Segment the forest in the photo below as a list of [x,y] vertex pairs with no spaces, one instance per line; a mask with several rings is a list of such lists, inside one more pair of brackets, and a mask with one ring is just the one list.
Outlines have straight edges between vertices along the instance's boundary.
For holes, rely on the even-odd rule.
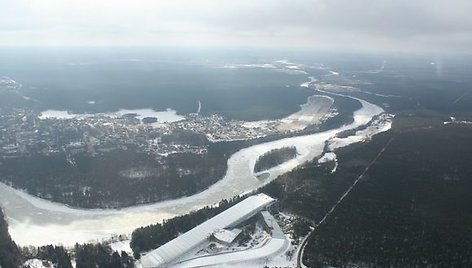
[[17,246],[10,236],[8,232],[8,224],[5,219],[2,209],[0,207],[0,267],[19,267],[22,259],[21,254]]
[[329,172],[333,163],[318,164],[316,160],[282,176],[262,190],[279,198],[282,208],[307,218],[315,226],[342,194],[372,161],[381,150],[386,149],[356,186],[324,223],[318,226],[309,239],[303,258],[305,264],[311,267],[466,267],[472,266],[472,198],[469,193],[472,188],[471,147],[472,126],[464,125],[445,125],[435,117],[427,114],[401,114],[395,118],[392,130],[374,137],[370,142],[357,144],[337,151],[339,167],[333,175]]
[[292,146],[293,147],[286,147],[275,149],[270,150],[270,151],[265,153],[259,157],[256,161],[254,168],[255,173],[263,171],[279,165],[292,159],[296,157],[297,153],[296,147]]
[[118,150],[93,156],[86,153],[81,153],[74,156],[74,163],[69,162],[64,154],[50,155],[35,155],[18,158],[3,159],[0,168],[0,179],[4,182],[20,189],[26,189],[28,193],[39,197],[77,207],[90,208],[115,208],[160,201],[167,199],[191,195],[203,190],[222,178],[226,170],[227,160],[220,152],[215,152],[210,149],[206,155],[200,155],[188,153],[172,154],[158,161],[148,154],[130,150]]
[[[110,246],[99,243],[95,244],[77,244],[71,249],[67,249],[62,246],[56,246],[50,245],[39,247],[26,247],[21,249],[22,257],[24,260],[37,259],[51,262],[55,267],[66,268],[70,268],[74,267],[79,268],[94,268],[98,267],[103,268],[130,268],[134,267],[134,259],[125,252],[123,251],[120,253],[111,249]],[[72,265],[72,258],[75,262],[75,266]],[[28,268],[28,265],[24,265],[23,268]]]

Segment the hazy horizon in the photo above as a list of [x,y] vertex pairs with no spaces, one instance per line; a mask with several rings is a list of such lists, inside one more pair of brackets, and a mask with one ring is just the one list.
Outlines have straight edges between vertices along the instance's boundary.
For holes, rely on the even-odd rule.
[[472,18],[467,14],[472,8],[472,3],[464,0],[400,1],[383,0],[374,2],[365,0],[347,1],[338,0],[256,1],[217,1],[213,0],[191,1],[187,0],[169,1],[155,1],[145,0],[137,2],[104,0],[99,2],[90,0],[61,1],[57,0],[15,0],[1,2],[3,13],[0,19],[0,36],[3,47],[19,46],[46,47],[94,46],[103,47],[137,47],[156,46],[160,47],[241,48],[259,48],[345,52],[392,52],[454,54],[472,54]]

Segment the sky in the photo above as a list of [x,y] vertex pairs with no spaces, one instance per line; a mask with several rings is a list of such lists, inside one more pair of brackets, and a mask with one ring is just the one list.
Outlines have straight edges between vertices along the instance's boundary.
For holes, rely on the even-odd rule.
[[7,46],[185,46],[295,48],[340,51],[381,51],[463,53],[472,54],[472,1],[468,0],[11,0],[0,0],[0,45]]

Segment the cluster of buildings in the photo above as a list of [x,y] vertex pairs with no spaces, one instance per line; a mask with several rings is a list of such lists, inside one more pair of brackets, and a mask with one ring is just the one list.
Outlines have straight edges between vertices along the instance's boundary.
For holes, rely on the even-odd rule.
[[228,120],[221,116],[216,114],[208,116],[202,116],[194,114],[189,116],[186,120],[172,123],[172,127],[189,130],[198,133],[205,134],[209,141],[215,142],[222,141],[244,140],[264,137],[278,132],[276,127],[277,125],[276,121],[270,122],[266,121],[262,124],[258,124],[257,122],[251,123],[239,120]]
[[280,133],[277,127],[277,121],[249,122],[234,120],[228,120],[219,115],[203,116],[195,114],[188,115],[185,120],[167,123],[151,124],[146,124],[132,116],[111,117],[104,114],[98,114],[79,117],[65,118],[42,118],[38,112],[22,108],[0,108],[0,157],[17,157],[26,155],[39,154],[49,155],[59,153],[64,153],[70,156],[83,152],[94,154],[108,152],[118,149],[136,148],[143,152],[160,157],[175,153],[186,153],[205,154],[207,150],[206,144],[195,144],[181,139],[177,141],[170,138],[174,133],[183,131],[195,135],[203,135],[211,142],[252,139]]
[[[216,114],[207,116],[196,114],[187,115],[185,119],[167,123],[157,122],[157,118],[150,118],[138,119],[136,114],[124,114],[117,116],[112,116],[105,114],[70,115],[64,112],[67,116],[63,117],[44,117],[37,111],[25,108],[0,107],[0,157],[17,157],[26,155],[39,154],[49,155],[59,153],[65,153],[68,157],[84,151],[93,155],[120,149],[124,150],[132,148],[145,152],[158,158],[176,153],[185,153],[206,154],[208,142],[243,140],[252,139],[301,130],[311,124],[319,123],[332,115],[331,103],[323,105],[316,101],[312,103],[309,101],[300,112],[281,120],[270,120],[250,122],[238,120],[230,120]],[[17,87],[16,82],[6,77],[0,77],[0,84],[4,87]],[[206,136],[205,142],[196,143],[192,142],[191,136]],[[185,132],[190,134],[178,139],[169,138],[178,132]]]
[[174,153],[181,153],[185,152],[201,154],[206,152],[205,145],[191,145],[184,142],[163,142],[163,137],[172,135],[173,131],[169,124],[162,124],[159,128],[139,123],[128,117],[119,117],[115,118],[103,115],[98,115],[78,118],[60,119],[49,118],[40,120],[38,113],[31,110],[16,108],[0,108],[0,157],[9,158],[38,154],[49,155],[63,152],[67,155],[73,155],[83,152],[95,154],[121,149],[135,148],[153,155],[157,157]]

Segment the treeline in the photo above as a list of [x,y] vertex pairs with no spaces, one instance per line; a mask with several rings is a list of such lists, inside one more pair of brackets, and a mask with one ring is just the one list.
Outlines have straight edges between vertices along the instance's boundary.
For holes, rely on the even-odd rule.
[[[49,261],[57,267],[66,268],[72,268],[71,257],[68,251],[62,246],[58,246],[48,245],[49,246],[35,247],[27,247],[22,249],[22,256],[24,260],[33,259],[37,259],[42,260]],[[29,268],[26,265],[25,268]]]
[[5,219],[2,209],[0,207],[0,267],[19,267],[22,261],[21,254],[17,246],[11,238],[8,232],[8,225]]
[[139,228],[133,231],[130,245],[133,251],[134,257],[138,259],[141,253],[157,248],[177,237],[178,235],[187,231],[209,219],[225,210],[244,199],[246,197],[235,197],[229,201],[225,199],[220,202],[216,207],[205,207],[201,209],[182,216],[175,217],[169,220],[165,220],[162,224],[158,223],[144,227]]
[[49,261],[57,267],[64,268],[72,268],[71,259],[75,259],[75,268],[130,268],[134,267],[134,259],[125,252],[123,251],[120,253],[111,249],[109,245],[97,244],[76,244],[72,250],[68,251],[62,246],[55,246],[51,245],[39,247],[30,247],[22,249],[22,257],[24,260],[33,259],[37,259]]
[[290,147],[286,147],[275,149],[270,150],[269,152],[265,153],[258,158],[255,164],[254,168],[254,172],[258,172],[266,170],[281,164],[296,157],[297,153],[296,147],[292,146]]
[[88,244],[80,245],[76,244],[75,248],[74,248],[76,260],[76,268],[93,268],[97,267],[102,268],[130,268],[134,267],[134,262],[133,258],[129,256],[126,252],[122,251],[121,254],[116,251],[112,251],[111,247],[98,244]]

